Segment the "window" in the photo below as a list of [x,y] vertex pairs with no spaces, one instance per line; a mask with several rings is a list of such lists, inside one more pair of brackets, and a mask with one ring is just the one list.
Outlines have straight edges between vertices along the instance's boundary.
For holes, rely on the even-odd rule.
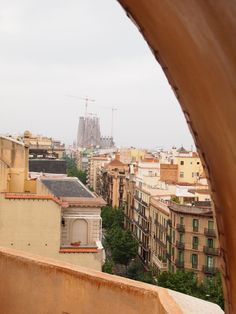
[[179,241],[180,243],[184,243],[184,236],[181,232],[179,235]]
[[214,258],[211,256],[207,256],[206,259],[206,266],[209,268],[213,268],[214,266]]
[[148,171],[148,175],[151,176],[153,175],[153,172],[152,171]]
[[184,165],[184,161],[180,161],[180,165]]
[[192,254],[191,259],[192,264],[192,268],[196,268],[194,269],[198,268],[198,255],[196,254]]
[[214,240],[211,238],[207,238],[207,247],[210,248],[214,248]]
[[194,232],[198,232],[199,228],[199,220],[197,219],[193,219],[192,224],[193,222],[193,230]]
[[183,225],[184,223],[184,217],[181,216],[180,219],[180,224]]
[[201,164],[199,163],[201,162],[197,162],[197,165]]
[[180,172],[180,178],[184,178],[184,172]]
[[178,261],[180,262],[184,262],[184,255],[183,251],[178,251]]
[[192,171],[192,177],[196,176],[195,175],[194,171],[193,173]]
[[214,228],[214,221],[208,221],[208,229],[213,230]]
[[199,242],[199,238],[195,236],[192,238],[192,248],[196,250],[198,249]]

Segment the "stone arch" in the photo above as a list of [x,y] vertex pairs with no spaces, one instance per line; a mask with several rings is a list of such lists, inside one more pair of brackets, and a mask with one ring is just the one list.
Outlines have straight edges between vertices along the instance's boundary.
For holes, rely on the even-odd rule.
[[236,143],[236,86],[235,82],[236,72],[235,42],[236,34],[236,4],[234,0],[222,1],[183,0],[179,1],[167,0],[163,1],[155,0],[118,0],[129,16],[139,29],[152,51],[156,59],[160,64],[180,104],[202,160],[212,192],[221,249],[222,271],[225,300],[225,307],[226,313],[236,313],[236,271],[235,267],[236,261],[236,235],[235,230],[236,210]]

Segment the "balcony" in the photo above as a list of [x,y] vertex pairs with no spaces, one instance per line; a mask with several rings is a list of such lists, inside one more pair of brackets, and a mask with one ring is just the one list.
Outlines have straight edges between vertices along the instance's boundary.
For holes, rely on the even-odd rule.
[[216,231],[213,229],[211,229],[205,228],[204,231],[205,236],[210,237],[216,237]]
[[[188,304],[188,313],[198,313],[196,309],[203,313],[223,314],[223,311],[215,304],[211,303],[183,294],[174,291],[112,275],[54,260],[5,248],[0,248],[0,274],[1,278],[0,285],[1,293],[0,297],[1,313],[8,314],[16,314],[23,313],[27,314],[36,313],[80,313],[107,314],[111,313],[111,307],[113,314],[128,313],[157,313],[161,314],[182,313],[186,313],[186,308],[184,304]],[[23,284],[19,285],[14,278],[23,279]],[[37,286],[37,290],[32,288]]]
[[171,243],[172,243],[172,239],[171,235],[167,235],[166,238],[167,241]]
[[155,256],[157,255],[152,254],[154,255],[152,256],[154,264],[161,270],[166,270],[167,268],[167,263],[166,261],[161,259],[162,258]]
[[181,261],[177,259],[176,261],[175,259],[175,266],[178,268],[182,268],[180,269],[184,268],[184,261]]
[[215,275],[219,270],[219,269],[215,267],[211,267],[204,265],[203,268],[203,272],[208,275]]
[[171,228],[172,227],[172,223],[171,219],[168,219],[167,222],[167,226],[168,224]]
[[177,224],[177,227],[176,228],[178,232],[183,233],[185,232],[185,226],[182,224]]
[[166,256],[169,261],[171,261],[171,253],[166,252]]
[[185,244],[183,242],[177,241],[176,243],[176,247],[180,250],[184,250],[185,248]]
[[220,249],[218,248],[213,248],[206,246],[204,246],[204,253],[210,255],[216,255],[216,256],[220,255]]

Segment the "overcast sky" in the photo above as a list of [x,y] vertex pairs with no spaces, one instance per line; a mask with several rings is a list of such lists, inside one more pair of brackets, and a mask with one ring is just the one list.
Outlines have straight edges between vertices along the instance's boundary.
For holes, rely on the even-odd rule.
[[53,137],[69,144],[75,139],[77,130],[78,117],[84,114],[84,104],[83,100],[65,96],[72,95],[80,97],[88,96],[97,100],[89,106],[89,112],[98,113],[101,121],[101,130],[104,135],[111,135],[111,110],[104,108],[114,106],[118,109],[115,114],[114,133],[116,143],[121,146],[131,146],[152,148],[162,146],[166,147],[183,144],[189,149],[193,142],[179,105],[160,67],[155,60],[139,32],[116,1],[110,0],[1,0],[0,21],[0,133],[22,133],[26,128],[37,134],[41,134]]

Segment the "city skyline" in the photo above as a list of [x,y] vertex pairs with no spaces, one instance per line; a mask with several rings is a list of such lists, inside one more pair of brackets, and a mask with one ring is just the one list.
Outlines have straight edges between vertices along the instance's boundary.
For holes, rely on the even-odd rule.
[[157,63],[142,37],[116,1],[101,0],[99,4],[94,1],[73,1],[69,2],[52,0],[39,2],[15,1],[11,2],[3,1],[3,9],[1,13],[0,29],[1,49],[0,99],[2,105],[0,111],[1,116],[11,115],[11,122],[1,120],[0,133],[22,133],[27,129],[36,134],[41,134],[59,139],[70,145],[76,138],[79,116],[84,115],[84,101],[70,98],[65,95],[73,95],[79,97],[89,96],[96,101],[89,105],[88,111],[99,115],[101,122],[101,128],[102,134],[109,136],[111,132],[111,112],[107,107],[117,107],[114,118],[114,135],[115,143],[119,146],[129,146],[153,148],[158,147],[184,146],[190,149],[193,142],[180,107],[160,67]]

